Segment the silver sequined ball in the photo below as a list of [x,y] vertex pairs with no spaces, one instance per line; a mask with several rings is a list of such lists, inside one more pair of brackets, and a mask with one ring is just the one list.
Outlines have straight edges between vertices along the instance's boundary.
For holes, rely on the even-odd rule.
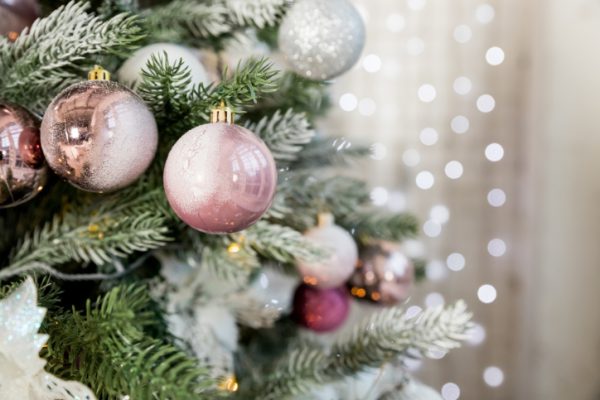
[[361,16],[353,5],[346,0],[298,0],[290,9],[284,19],[279,32],[279,47],[289,65],[295,72],[309,79],[316,80],[327,80],[338,76],[350,69],[358,61],[365,42],[365,28]]

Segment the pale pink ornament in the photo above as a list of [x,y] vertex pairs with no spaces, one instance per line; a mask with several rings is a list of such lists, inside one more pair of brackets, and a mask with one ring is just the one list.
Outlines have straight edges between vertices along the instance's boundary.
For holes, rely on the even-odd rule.
[[344,229],[334,224],[332,214],[323,214],[319,216],[319,225],[305,233],[305,237],[328,250],[330,254],[328,258],[319,262],[309,262],[301,260],[298,264],[299,271],[302,276],[305,283],[322,288],[327,288],[338,287],[344,284],[352,274],[358,259],[358,253],[357,246],[352,236]]
[[272,154],[260,138],[247,129],[233,124],[233,115],[230,109],[223,106],[213,111],[211,123],[199,126],[189,131],[180,138],[170,151],[164,169],[164,186],[168,201],[175,213],[187,224],[195,229],[206,233],[219,234],[237,232],[250,226],[259,220],[272,203],[277,183],[277,170]]

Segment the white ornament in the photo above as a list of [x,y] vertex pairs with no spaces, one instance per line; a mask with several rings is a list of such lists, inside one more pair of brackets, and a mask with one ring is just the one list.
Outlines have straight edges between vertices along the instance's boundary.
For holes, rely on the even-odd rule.
[[321,215],[319,226],[307,231],[304,236],[308,239],[323,247],[330,252],[330,256],[325,260],[318,262],[310,262],[302,261],[298,263],[298,268],[306,283],[323,288],[329,288],[338,287],[345,283],[354,271],[358,260],[358,252],[356,244],[352,236],[346,231],[340,227],[333,224],[333,219],[331,215]]
[[279,48],[292,69],[299,74],[309,79],[320,80],[330,79],[340,75],[350,69],[358,61],[365,42],[365,28],[361,16],[353,5],[346,0],[300,0],[295,3],[287,13],[281,25],[279,32]]
[[119,81],[132,85],[137,86],[142,79],[142,71],[153,55],[160,56],[166,52],[170,65],[173,65],[181,59],[185,66],[189,67],[191,80],[190,87],[201,83],[208,85],[210,82],[208,75],[204,67],[200,62],[198,58],[193,52],[182,46],[168,43],[156,43],[144,47],[136,51],[121,67],[118,72]]
[[21,286],[0,302],[0,399],[13,400],[91,400],[96,398],[90,389],[78,382],[72,381],[64,381],[44,371],[46,361],[39,356],[39,352],[47,341],[49,335],[39,334],[38,331],[47,310],[37,306],[37,289],[32,279],[28,277]]

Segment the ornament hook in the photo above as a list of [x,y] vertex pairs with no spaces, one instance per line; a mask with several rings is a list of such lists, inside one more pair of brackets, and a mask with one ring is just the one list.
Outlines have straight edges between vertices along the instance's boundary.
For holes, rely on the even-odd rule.
[[220,105],[217,107],[211,110],[210,123],[218,123],[220,122],[230,124],[234,124],[234,113],[232,109],[226,106],[225,102],[221,99]]
[[110,81],[111,76],[110,72],[109,72],[102,67],[98,65],[95,65],[93,69],[88,73],[88,80],[95,80]]

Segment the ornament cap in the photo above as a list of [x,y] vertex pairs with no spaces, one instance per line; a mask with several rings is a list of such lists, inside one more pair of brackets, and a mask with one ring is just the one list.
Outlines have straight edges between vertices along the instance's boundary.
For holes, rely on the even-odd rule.
[[234,124],[234,113],[232,109],[226,106],[224,101],[221,101],[219,106],[211,110],[210,123],[217,123],[221,122],[229,124]]
[[93,69],[88,73],[88,80],[93,80],[110,81],[111,77],[111,76],[110,72],[109,72],[102,67],[98,65],[95,65]]
[[334,224],[334,218],[333,214],[325,212],[321,213],[319,213],[317,217],[317,223],[318,227],[325,227],[330,226]]

